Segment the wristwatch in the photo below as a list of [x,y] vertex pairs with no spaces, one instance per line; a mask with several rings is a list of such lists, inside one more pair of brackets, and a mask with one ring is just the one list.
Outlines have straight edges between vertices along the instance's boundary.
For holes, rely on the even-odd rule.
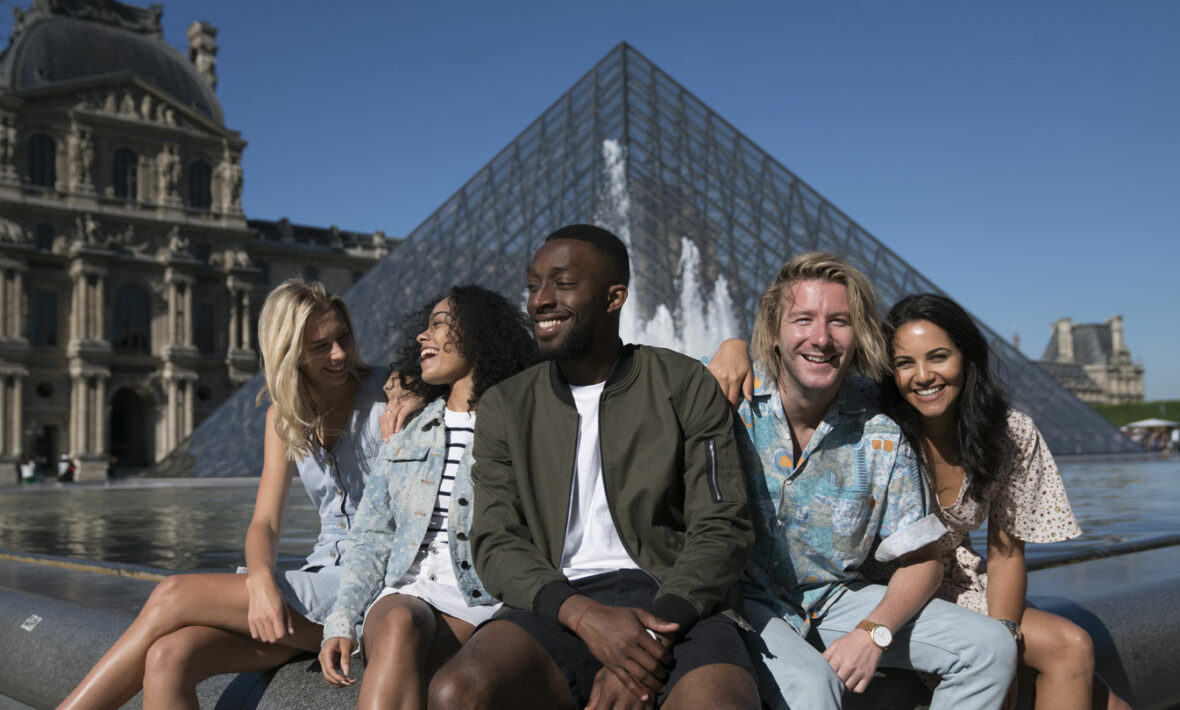
[[886,650],[891,644],[893,640],[893,635],[891,630],[887,627],[867,619],[860,622],[856,628],[864,630],[868,632],[873,643],[882,650]]

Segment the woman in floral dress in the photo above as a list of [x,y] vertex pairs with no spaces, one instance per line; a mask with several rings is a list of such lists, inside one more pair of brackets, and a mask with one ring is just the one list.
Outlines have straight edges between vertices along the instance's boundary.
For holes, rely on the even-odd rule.
[[[956,302],[935,294],[909,295],[893,306],[883,326],[894,375],[880,384],[883,404],[908,437],[938,501],[940,517],[951,532],[940,543],[946,574],[936,596],[994,617],[1009,629],[1020,648],[1022,665],[1036,671],[1036,710],[1055,708],[1128,708],[1094,673],[1094,649],[1088,633],[1067,619],[1026,605],[1027,572],[1024,554],[1025,542],[1043,543],[1070,539],[1081,534],[1070,507],[1058,469],[1043,439],[1028,415],[1010,409],[1006,395],[990,378],[987,341],[969,316]],[[987,562],[972,548],[968,535],[987,520]],[[1016,681],[1008,704],[1015,701]]]

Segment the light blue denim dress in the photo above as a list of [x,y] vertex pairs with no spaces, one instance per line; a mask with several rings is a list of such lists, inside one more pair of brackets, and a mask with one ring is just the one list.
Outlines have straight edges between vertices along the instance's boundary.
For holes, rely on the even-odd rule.
[[361,383],[347,427],[330,452],[314,444],[309,455],[296,462],[296,471],[320,517],[320,531],[315,547],[300,569],[285,571],[275,577],[286,602],[296,611],[313,622],[322,624],[336,598],[348,534],[353,524],[366,482],[377,461],[382,442],[379,419],[386,401],[382,387],[388,375],[384,370],[373,370]]

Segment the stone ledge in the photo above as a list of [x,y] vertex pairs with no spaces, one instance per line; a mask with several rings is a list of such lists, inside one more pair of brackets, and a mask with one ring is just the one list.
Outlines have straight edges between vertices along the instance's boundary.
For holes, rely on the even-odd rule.
[[[38,561],[0,560],[0,710],[54,707],[127,627],[155,584],[151,580],[54,565],[46,557]],[[1100,671],[1113,688],[1139,710],[1176,707],[1180,702],[1180,674],[1174,673],[1176,638],[1180,638],[1180,545],[1046,569],[1030,574],[1030,600],[1039,608],[1066,616],[1085,628],[1094,639]],[[272,672],[217,676],[197,687],[201,706],[218,710],[242,708],[298,710],[305,708],[355,708],[360,684],[342,690],[329,687],[322,680],[317,663],[309,653]],[[892,672],[874,681],[867,695],[847,698],[848,710],[927,708],[929,696],[911,673]],[[138,696],[125,707],[141,708]]]

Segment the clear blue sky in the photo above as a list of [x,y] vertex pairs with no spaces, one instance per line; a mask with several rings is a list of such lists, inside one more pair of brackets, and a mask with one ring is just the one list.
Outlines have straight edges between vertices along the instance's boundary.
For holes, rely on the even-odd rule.
[[184,28],[196,18],[219,26],[219,92],[228,124],[245,136],[245,206],[248,216],[405,235],[623,38],[1003,335],[1019,333],[1024,354],[1038,358],[1047,343],[1050,323],[1061,316],[1092,323],[1122,313],[1131,354],[1145,362],[1147,398],[1180,398],[1180,40],[1180,4],[1171,0],[1105,1],[844,0],[840,2],[671,2],[659,1],[424,3],[203,0],[165,1],[165,37],[185,47]]

